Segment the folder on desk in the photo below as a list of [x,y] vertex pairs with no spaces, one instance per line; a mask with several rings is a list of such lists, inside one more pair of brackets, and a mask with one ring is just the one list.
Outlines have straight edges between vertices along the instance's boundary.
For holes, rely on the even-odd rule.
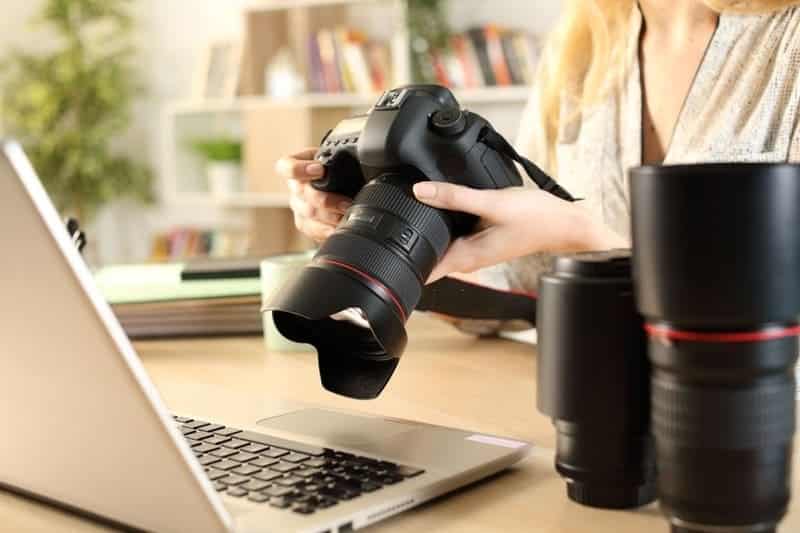
[[264,330],[261,312],[260,281],[256,279],[221,279],[182,281],[181,274],[185,265],[179,264],[160,265],[137,265],[113,266],[101,270],[95,274],[97,283],[129,337],[136,339],[176,337],[261,334]]

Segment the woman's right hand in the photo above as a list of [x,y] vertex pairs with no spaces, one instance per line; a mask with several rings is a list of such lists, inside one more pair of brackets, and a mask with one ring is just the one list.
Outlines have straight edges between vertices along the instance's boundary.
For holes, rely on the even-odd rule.
[[309,148],[293,155],[282,158],[277,162],[276,169],[279,175],[287,179],[290,192],[290,206],[293,212],[296,227],[302,233],[319,243],[327,239],[335,230],[346,211],[352,203],[351,199],[345,196],[318,191],[311,186],[311,181],[324,177],[325,170],[323,166],[314,160],[317,148]]

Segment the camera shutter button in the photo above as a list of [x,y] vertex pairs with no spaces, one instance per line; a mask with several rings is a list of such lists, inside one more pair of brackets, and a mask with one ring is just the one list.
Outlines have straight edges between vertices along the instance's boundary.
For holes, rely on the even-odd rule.
[[430,127],[436,133],[445,136],[453,136],[458,135],[464,132],[467,126],[466,118],[463,112],[457,108],[449,108],[435,112],[430,119]]

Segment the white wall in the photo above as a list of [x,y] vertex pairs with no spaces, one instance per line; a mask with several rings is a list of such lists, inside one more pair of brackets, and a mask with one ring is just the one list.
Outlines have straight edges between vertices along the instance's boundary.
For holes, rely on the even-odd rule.
[[[190,94],[196,65],[210,42],[242,36],[242,9],[250,0],[138,0],[134,4],[139,26],[137,41],[140,52],[137,63],[148,95],[136,104],[134,124],[126,144],[129,152],[142,156],[158,171],[163,163],[161,149],[163,132],[161,114],[164,104],[172,100],[185,98]],[[143,214],[141,210],[123,206],[102,215],[95,230],[95,241],[100,241],[95,256],[102,261],[140,259],[146,256],[150,231],[176,224],[213,223],[231,214],[184,208],[154,208]],[[525,27],[542,33],[552,25],[559,10],[560,0],[450,0],[451,21],[456,29],[491,20],[513,27]],[[47,47],[50,43],[40,35],[34,35],[25,22],[42,6],[43,0],[4,2],[3,15],[0,19],[0,57],[13,45],[35,50]]]

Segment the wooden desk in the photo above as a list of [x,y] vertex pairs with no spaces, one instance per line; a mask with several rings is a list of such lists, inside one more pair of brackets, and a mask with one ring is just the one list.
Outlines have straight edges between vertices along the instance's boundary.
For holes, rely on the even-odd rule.
[[[380,399],[368,403],[349,400],[326,393],[319,384],[315,357],[308,354],[266,353],[260,339],[201,340],[141,343],[137,347],[146,367],[170,409],[177,413],[191,413],[236,424],[252,424],[264,412],[261,407],[277,398],[298,402],[354,410],[504,435],[532,441],[542,448],[512,471],[381,523],[371,531],[394,532],[458,532],[521,531],[543,533],[633,533],[669,531],[656,505],[628,513],[588,509],[567,501],[564,484],[552,468],[552,449],[555,438],[550,421],[537,412],[535,404],[535,352],[532,347],[501,340],[477,340],[454,331],[448,326],[416,316],[410,327],[410,345],[392,381]],[[27,532],[73,531],[77,533],[107,531],[104,527],[22,498],[0,492],[0,531]],[[784,533],[800,531],[800,497],[795,499],[780,531]],[[800,486],[800,469],[795,466],[794,487]]]

